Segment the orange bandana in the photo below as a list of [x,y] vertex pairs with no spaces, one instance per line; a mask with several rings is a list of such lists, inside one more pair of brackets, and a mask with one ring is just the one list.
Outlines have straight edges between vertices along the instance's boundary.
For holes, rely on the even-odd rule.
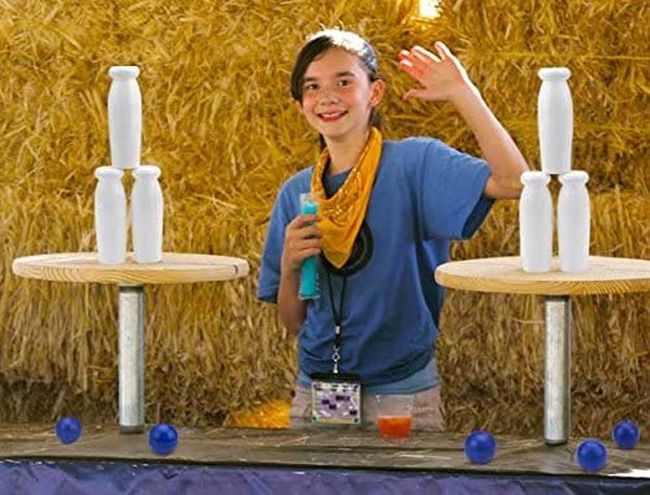
[[337,268],[342,268],[350,256],[356,237],[365,217],[377,170],[380,162],[382,147],[382,136],[379,130],[372,127],[368,141],[356,164],[342,186],[331,198],[327,199],[322,182],[323,173],[329,160],[329,150],[324,149],[313,171],[311,182],[311,191],[318,202],[318,212],[321,219],[318,225],[323,234],[322,243],[323,252],[328,261]]

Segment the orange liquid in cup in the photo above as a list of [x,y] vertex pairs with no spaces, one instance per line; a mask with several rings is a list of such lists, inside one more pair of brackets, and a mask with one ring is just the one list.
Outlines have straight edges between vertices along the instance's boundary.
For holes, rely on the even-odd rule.
[[400,438],[409,437],[411,428],[412,420],[411,416],[381,416],[377,418],[377,425],[382,437]]

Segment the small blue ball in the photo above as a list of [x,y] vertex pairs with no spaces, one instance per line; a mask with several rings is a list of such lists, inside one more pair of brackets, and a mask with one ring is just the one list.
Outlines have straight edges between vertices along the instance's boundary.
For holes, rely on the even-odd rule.
[[149,444],[154,452],[159,455],[166,455],[172,452],[177,445],[179,436],[176,429],[171,425],[161,423],[156,425],[150,430],[149,437]]
[[612,432],[612,438],[618,448],[626,450],[633,449],[638,443],[640,439],[640,434],[638,426],[634,422],[627,420],[623,420],[616,424]]
[[599,471],[605,467],[607,463],[607,451],[604,445],[599,440],[589,439],[580,444],[577,450],[576,456],[579,464],[583,470],[590,473],[594,473]]
[[479,430],[473,432],[466,437],[464,448],[466,456],[471,463],[478,464],[487,464],[493,460],[496,450],[496,441],[492,434],[488,432]]
[[57,421],[55,429],[57,438],[64,444],[72,444],[79,438],[82,432],[82,427],[80,421],[76,418],[67,416],[61,418]]

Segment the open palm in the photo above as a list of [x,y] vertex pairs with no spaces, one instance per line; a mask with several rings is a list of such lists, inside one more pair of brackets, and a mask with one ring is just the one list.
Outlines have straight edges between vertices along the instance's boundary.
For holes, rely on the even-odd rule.
[[462,64],[443,43],[439,41],[434,45],[438,53],[438,56],[419,46],[414,46],[410,51],[402,50],[399,55],[400,59],[399,67],[413,77],[422,87],[418,89],[411,89],[404,96],[405,101],[414,98],[425,100],[450,100],[473,86]]

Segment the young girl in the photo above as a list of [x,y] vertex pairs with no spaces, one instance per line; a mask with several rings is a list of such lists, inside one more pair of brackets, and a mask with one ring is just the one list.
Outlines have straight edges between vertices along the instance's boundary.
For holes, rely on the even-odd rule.
[[[521,173],[529,169],[517,146],[484,102],[459,61],[442,42],[435,43],[437,56],[418,46],[400,52],[400,67],[422,86],[405,93],[404,99],[450,100],[472,130],[480,146],[484,160],[459,152],[433,138],[411,138],[399,141],[383,141],[376,109],[384,95],[385,83],[379,76],[376,53],[369,43],[354,33],[328,29],[312,36],[299,52],[291,78],[291,93],[307,122],[320,134],[322,150],[319,162],[290,178],[279,191],[271,218],[261,264],[258,299],[278,304],[280,320],[299,338],[299,373],[291,414],[292,426],[308,425],[312,418],[312,381],[334,371],[355,375],[360,382],[362,423],[372,425],[378,412],[374,396],[412,395],[414,403],[413,428],[442,430],[443,424],[440,408],[440,382],[435,363],[435,341],[444,293],[433,277],[436,266],[447,261],[450,239],[469,239],[486,218],[494,199],[519,197]],[[305,301],[298,298],[301,262],[310,256],[319,256],[320,298]],[[318,215],[300,215],[300,193],[311,192],[319,199]]]

